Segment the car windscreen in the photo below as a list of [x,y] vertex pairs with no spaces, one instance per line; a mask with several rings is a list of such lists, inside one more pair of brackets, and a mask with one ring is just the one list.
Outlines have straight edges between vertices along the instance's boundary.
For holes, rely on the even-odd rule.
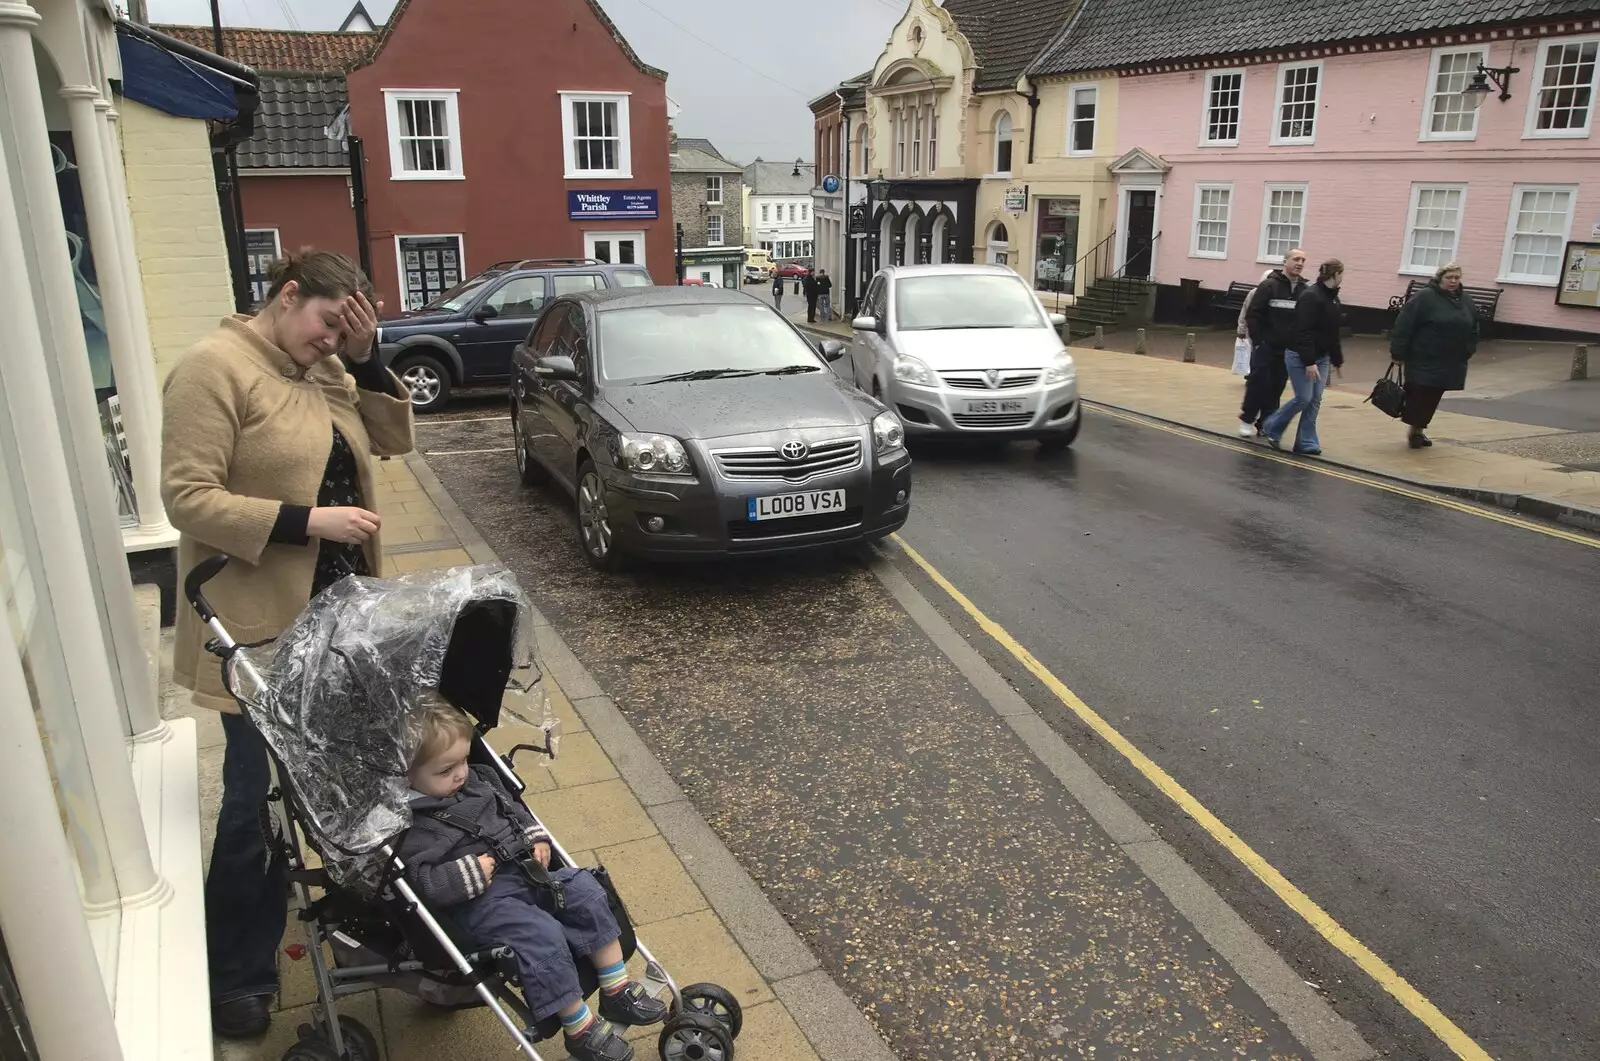
[[1019,278],[1004,275],[956,274],[900,277],[895,283],[895,320],[899,330],[996,329],[1043,328],[1049,326],[1033,295]]
[[465,309],[483,290],[487,286],[501,274],[497,272],[487,272],[471,278],[438,296],[423,306],[422,311],[436,311],[459,312]]
[[653,281],[649,274],[641,271],[628,271],[617,271],[613,275],[617,287],[623,288],[634,287],[646,287],[653,286]]
[[716,370],[759,372],[806,366],[822,370],[825,366],[811,347],[773,309],[761,304],[690,304],[606,310],[598,314],[597,359],[601,378],[609,382],[636,381]]

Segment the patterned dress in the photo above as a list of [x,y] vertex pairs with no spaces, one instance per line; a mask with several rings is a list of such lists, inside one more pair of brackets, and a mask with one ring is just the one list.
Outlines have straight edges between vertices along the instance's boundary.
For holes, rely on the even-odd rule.
[[[336,427],[333,431],[333,442],[317,500],[317,507],[363,507],[359,487],[357,457],[346,439]],[[320,544],[312,589],[313,597],[347,575],[368,575],[370,572],[363,546],[324,539]]]

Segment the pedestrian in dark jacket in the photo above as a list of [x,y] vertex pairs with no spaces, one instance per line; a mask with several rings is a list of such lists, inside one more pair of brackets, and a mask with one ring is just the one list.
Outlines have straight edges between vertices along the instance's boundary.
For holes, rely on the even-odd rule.
[[814,275],[807,273],[802,282],[802,291],[807,304],[807,323],[815,323],[819,293],[817,281]]
[[[581,1061],[630,1061],[634,1050],[609,1023],[643,1026],[663,1021],[668,1008],[628,977],[619,940],[620,931],[603,888],[590,872],[568,866],[545,874],[551,857],[550,839],[528,810],[504,788],[493,767],[468,764],[474,727],[471,718],[439,699],[428,703],[421,744],[409,775],[413,823],[398,845],[407,878],[424,902],[447,910],[473,947],[508,946],[517,958],[525,1000],[535,1023],[560,1013],[568,1054]],[[586,1005],[572,955],[586,956],[595,966],[601,990],[599,1021]],[[556,903],[552,885],[560,889],[565,902]]]
[[1263,428],[1263,434],[1274,449],[1280,448],[1280,440],[1290,421],[1299,416],[1294,452],[1316,456],[1322,452],[1316,428],[1323,396],[1332,370],[1342,367],[1344,359],[1341,344],[1342,309],[1338,293],[1344,270],[1343,262],[1331,258],[1320,266],[1317,280],[1299,295],[1284,357],[1286,374],[1294,396],[1268,418]]
[[824,321],[829,321],[833,319],[831,292],[834,283],[825,270],[820,270],[816,282],[816,288],[818,295],[819,311]]
[[1251,366],[1240,416],[1240,437],[1253,437],[1280,404],[1287,379],[1283,354],[1289,345],[1297,300],[1306,284],[1303,274],[1308,255],[1296,247],[1286,256],[1283,268],[1272,272],[1249,297],[1245,320],[1246,333],[1252,344]]
[[783,277],[775,271],[773,279],[772,290],[775,308],[781,312],[781,306],[783,295]]
[[1408,439],[1412,449],[1432,446],[1424,431],[1429,426],[1445,391],[1465,389],[1468,362],[1476,351],[1479,335],[1479,323],[1475,304],[1462,288],[1462,268],[1453,261],[1438,268],[1435,279],[1402,307],[1391,334],[1391,360],[1403,365],[1405,400],[1402,419],[1409,426]]

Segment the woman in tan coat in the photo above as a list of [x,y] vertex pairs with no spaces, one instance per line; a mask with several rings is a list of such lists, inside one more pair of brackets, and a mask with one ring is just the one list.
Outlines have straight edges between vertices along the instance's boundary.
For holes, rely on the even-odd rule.
[[[208,556],[223,553],[235,559],[207,588],[208,597],[236,640],[246,643],[278,636],[316,594],[348,574],[378,574],[381,555],[372,456],[398,455],[413,448],[410,395],[377,360],[377,320],[367,280],[349,258],[325,252],[305,251],[275,263],[269,295],[256,316],[236,315],[187,353],[167,379],[164,402],[163,495],[171,521],[180,530],[179,578]],[[222,710],[227,747],[218,828],[205,886],[214,1030],[225,1037],[248,1037],[264,1033],[271,1018],[268,1003],[277,989],[276,952],[286,920],[287,884],[281,859],[269,863],[258,815],[269,781],[265,744],[222,687],[219,662],[204,652],[205,631],[191,610],[180,609],[175,638],[174,677],[200,704]]]

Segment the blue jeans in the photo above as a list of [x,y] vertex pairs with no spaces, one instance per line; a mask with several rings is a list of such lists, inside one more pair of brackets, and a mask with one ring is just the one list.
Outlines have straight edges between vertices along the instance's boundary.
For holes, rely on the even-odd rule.
[[832,316],[831,293],[822,293],[819,297],[819,305],[821,316],[824,321],[831,320]]
[[278,988],[276,953],[286,925],[288,901],[287,865],[275,850],[270,863],[260,817],[271,778],[265,740],[242,715],[222,714],[222,723],[226,740],[223,787],[217,830],[204,890],[211,996],[214,1004],[248,997],[274,994]]
[[1263,433],[1272,440],[1280,439],[1289,422],[1296,414],[1300,416],[1294,448],[1295,452],[1320,452],[1321,446],[1317,434],[1317,419],[1331,369],[1331,360],[1325,356],[1316,362],[1320,378],[1314,380],[1310,378],[1299,354],[1292,350],[1285,350],[1284,360],[1293,397],[1279,408],[1264,424]]

